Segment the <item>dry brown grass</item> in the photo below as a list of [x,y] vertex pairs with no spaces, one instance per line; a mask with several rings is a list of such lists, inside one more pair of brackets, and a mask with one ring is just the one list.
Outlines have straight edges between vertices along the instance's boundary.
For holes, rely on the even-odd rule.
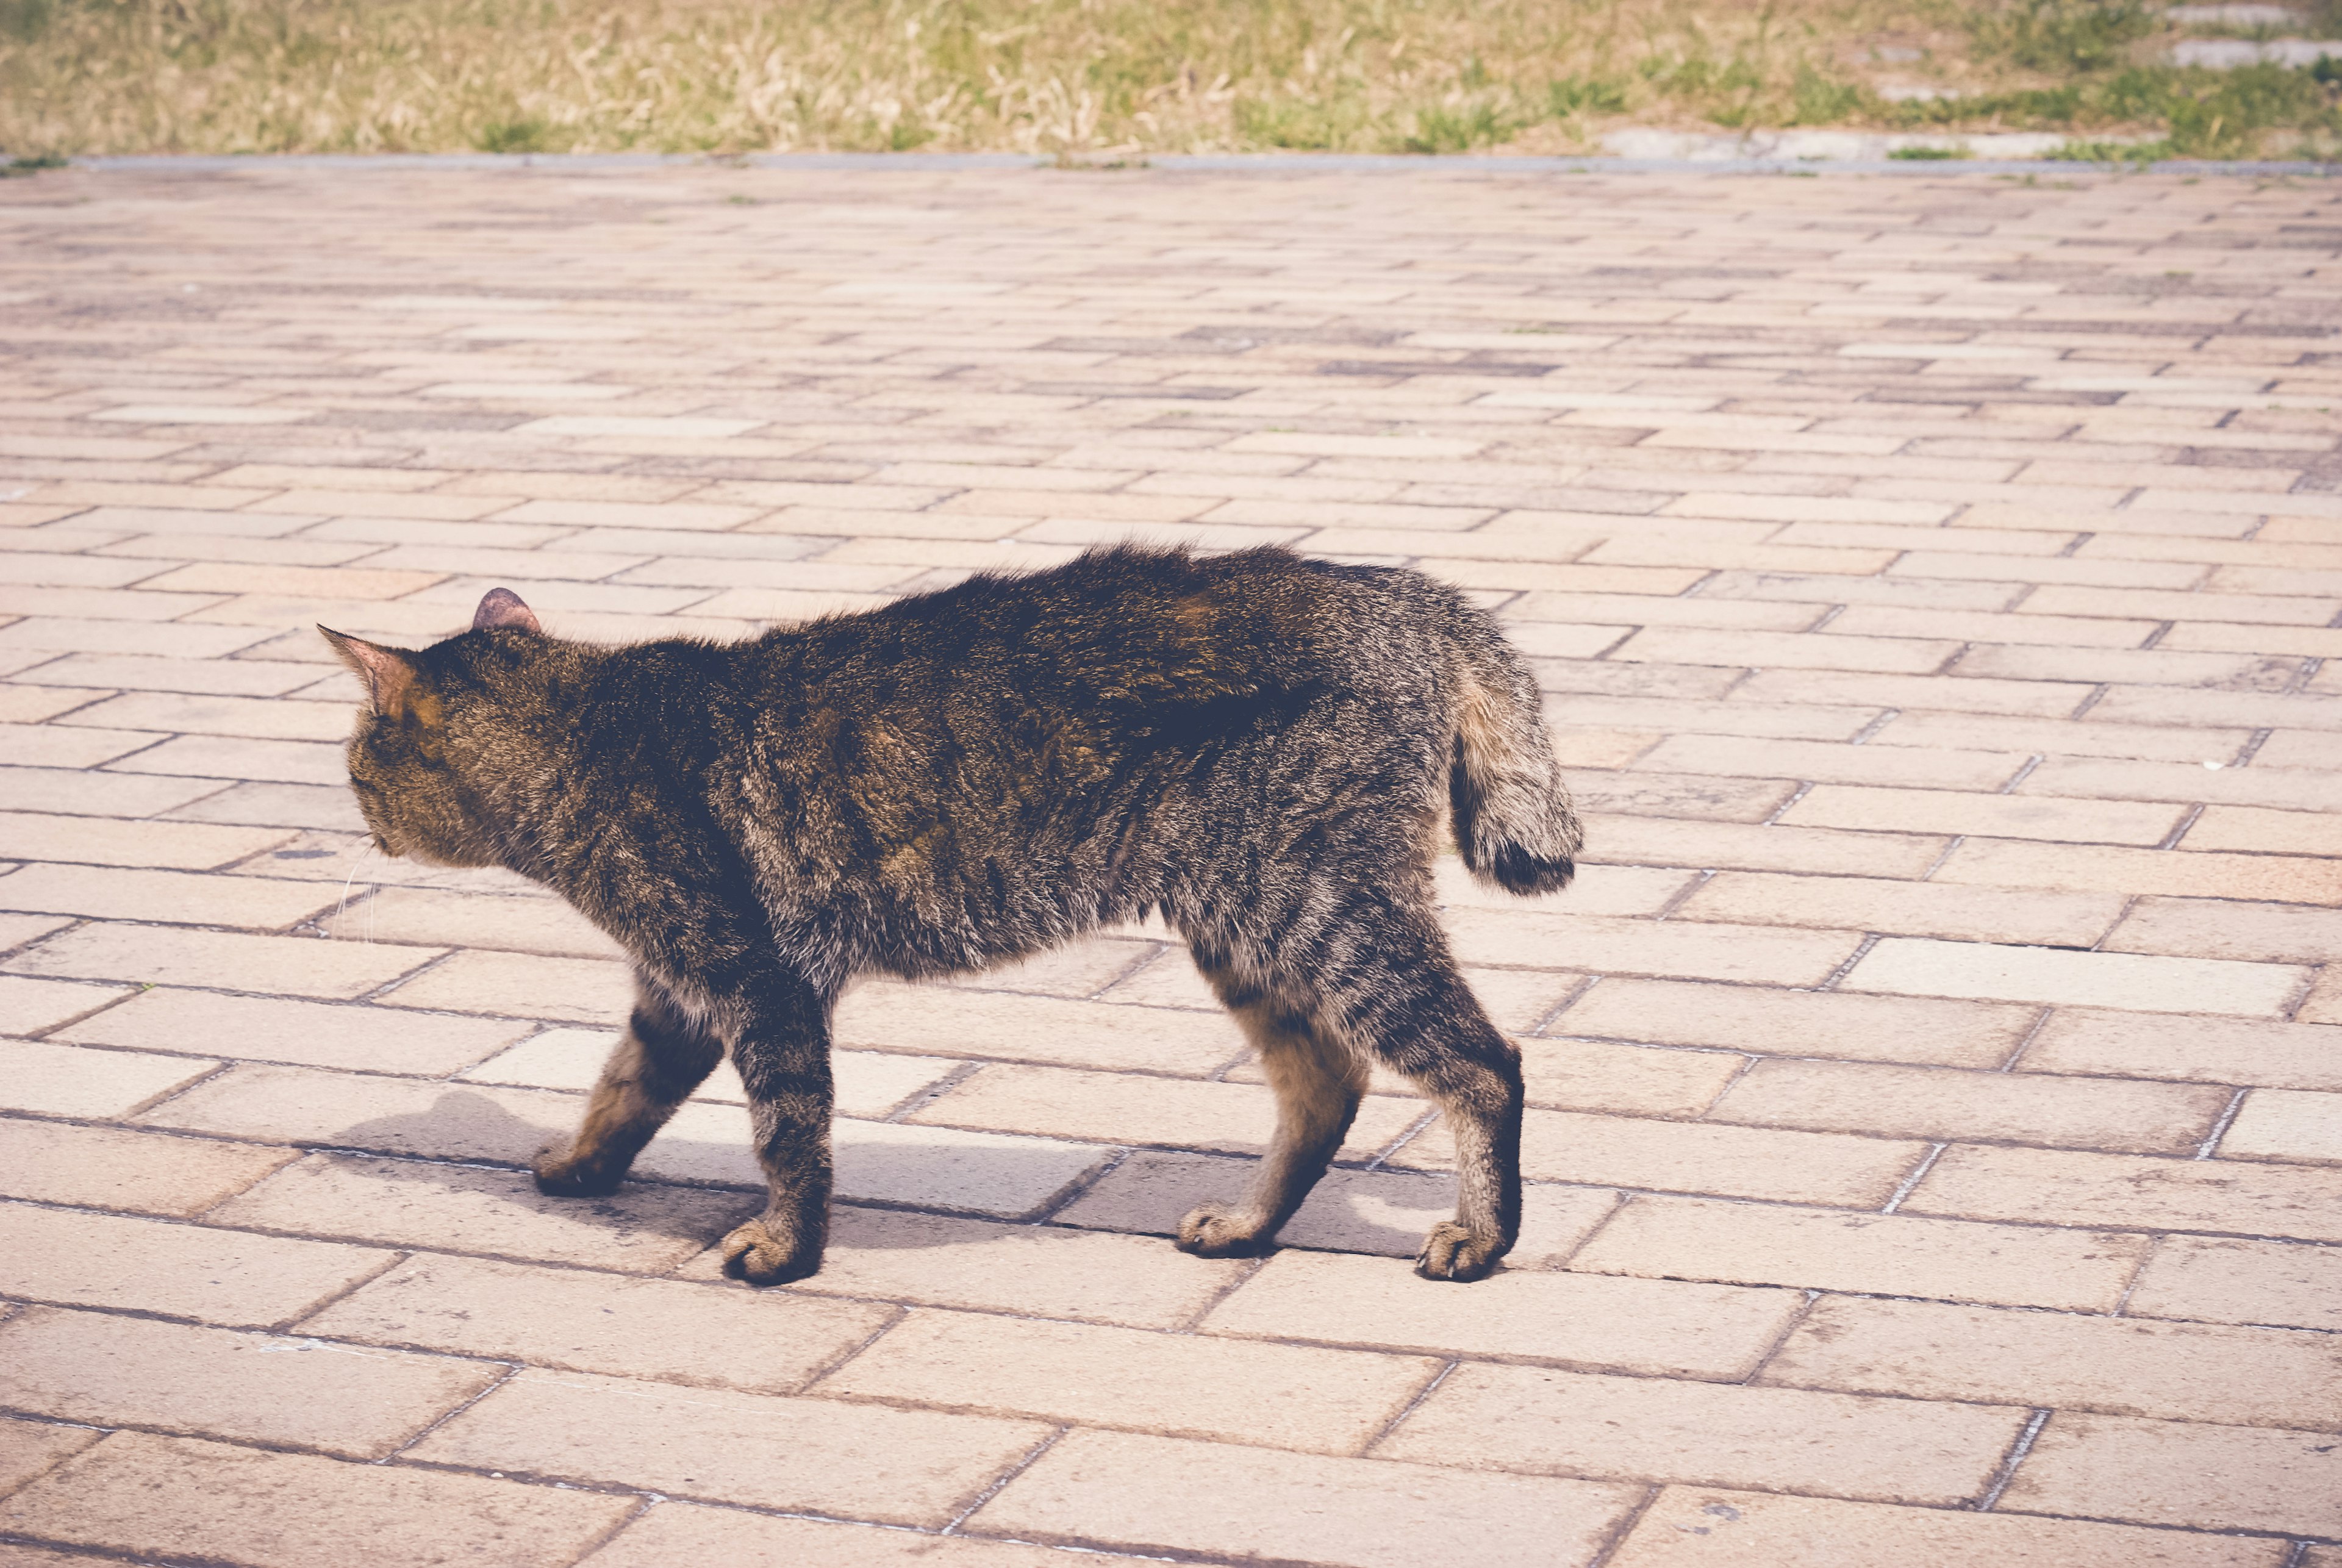
[[[1494,145],[1571,148],[1605,123],[1785,125],[1946,117],[1887,103],[1874,90],[1888,76],[2003,95],[1971,117],[2041,121],[2040,105],[2007,90],[2051,88],[2121,61],[2067,59],[2065,25],[2128,50],[2148,25],[2107,30],[2105,17],[2141,13],[2116,0],[0,0],[0,149],[25,153],[528,150],[1000,149],[1026,152],[1224,151],[1272,146],[1442,153]],[[2053,27],[2029,54],[1978,26],[1986,14]],[[2064,123],[2092,123],[2087,105],[2067,105]]]

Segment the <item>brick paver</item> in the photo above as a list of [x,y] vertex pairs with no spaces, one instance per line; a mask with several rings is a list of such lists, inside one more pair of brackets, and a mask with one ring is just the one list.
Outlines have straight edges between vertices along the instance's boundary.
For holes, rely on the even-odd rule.
[[[34,1563],[110,1554],[239,1563],[1074,1563],[1060,1552],[1325,1565],[2041,1564],[2290,1568],[2342,1560],[2342,215],[2324,185],[2236,178],[1507,175],[1499,165],[1087,172],[932,165],[628,166],[555,162],[490,168],[285,165],[55,173],[0,186],[0,1557]],[[1494,607],[1535,664],[1590,834],[1579,886],[1531,906],[1440,873],[1459,954],[1527,1062],[1526,1226],[1508,1268],[1469,1288],[1424,1283],[1400,1262],[1448,1198],[1448,1141],[1403,1082],[1380,1077],[1335,1172],[1268,1261],[1186,1258],[1162,1238],[1194,1201],[1238,1190],[1271,1112],[1242,1041],[1159,924],[942,986],[872,983],[839,1009],[839,1206],[826,1269],[766,1293],[723,1281],[712,1244],[756,1204],[737,1081],[714,1079],[606,1202],[539,1197],[519,1163],[574,1117],[629,994],[608,939],[514,876],[434,871],[364,855],[338,754],[355,691],[308,626],[423,641],[508,584],[569,636],[728,635],[1130,537],[1416,564]]]

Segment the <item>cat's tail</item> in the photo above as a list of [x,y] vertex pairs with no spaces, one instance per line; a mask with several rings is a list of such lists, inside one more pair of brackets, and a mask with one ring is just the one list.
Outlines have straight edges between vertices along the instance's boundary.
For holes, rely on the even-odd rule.
[[1543,718],[1535,678],[1490,618],[1467,609],[1452,644],[1455,737],[1450,784],[1453,827],[1463,861],[1479,877],[1521,895],[1556,890],[1570,883],[1583,836]]

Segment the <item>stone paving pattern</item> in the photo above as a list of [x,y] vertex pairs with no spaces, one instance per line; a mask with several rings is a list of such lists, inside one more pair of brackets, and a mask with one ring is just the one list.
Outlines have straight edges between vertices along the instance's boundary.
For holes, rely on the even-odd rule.
[[[1074,1563],[1057,1546],[1215,1563],[2338,1568],[2342,1556],[2342,212],[2329,185],[2210,178],[1774,177],[566,166],[515,170],[299,166],[52,174],[0,187],[0,1564],[103,1555],[255,1564]],[[309,625],[420,643],[459,627],[485,586],[512,584],[565,635],[735,634],[1129,536],[1415,564],[1496,606],[1538,669],[1590,837],[1581,884],[1531,904],[1443,873],[1456,944],[1528,1064],[1528,1225],[1508,1269],[1469,1288],[1419,1282],[1402,1261],[1447,1201],[1447,1144],[1403,1083],[1380,1083],[1336,1173],[1268,1261],[1197,1261],[1161,1239],[1192,1201],[1235,1191],[1269,1124],[1268,1093],[1167,931],[1139,927],[949,987],[870,983],[839,1011],[841,1206],[827,1268],[795,1289],[723,1283],[709,1245],[756,1205],[736,1079],[693,1102],[609,1203],[540,1199],[518,1163],[573,1122],[628,994],[608,942],[521,881],[364,856],[339,759],[355,694]]]

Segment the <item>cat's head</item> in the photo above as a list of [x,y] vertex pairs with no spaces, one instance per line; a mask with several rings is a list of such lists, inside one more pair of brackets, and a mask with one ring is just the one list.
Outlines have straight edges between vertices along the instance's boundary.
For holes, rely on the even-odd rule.
[[501,864],[505,839],[491,803],[510,760],[514,688],[526,688],[531,656],[552,646],[529,606],[508,589],[497,588],[483,596],[469,631],[417,652],[383,646],[320,626],[319,632],[367,689],[367,705],[347,746],[351,786],[377,847],[386,854],[446,865],[475,866]]

